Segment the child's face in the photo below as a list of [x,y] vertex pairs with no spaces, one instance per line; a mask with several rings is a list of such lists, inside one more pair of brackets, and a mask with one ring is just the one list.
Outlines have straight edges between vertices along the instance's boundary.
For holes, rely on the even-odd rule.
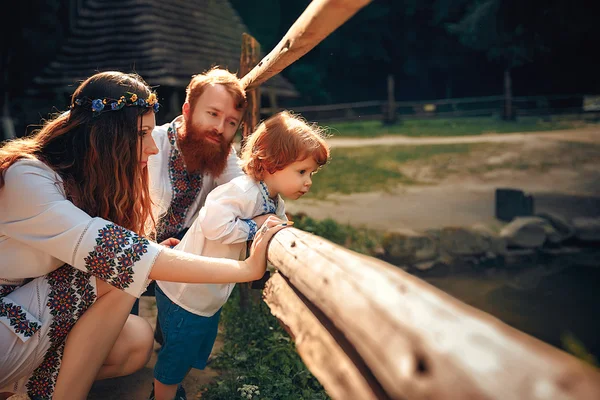
[[274,197],[278,194],[286,198],[294,200],[299,198],[308,192],[312,184],[312,175],[318,170],[319,166],[313,157],[309,157],[303,160],[299,160],[272,174],[267,174],[264,180],[268,187],[271,196]]

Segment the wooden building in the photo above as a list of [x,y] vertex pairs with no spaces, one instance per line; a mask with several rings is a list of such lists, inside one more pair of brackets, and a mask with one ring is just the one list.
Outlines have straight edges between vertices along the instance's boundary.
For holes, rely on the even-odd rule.
[[[200,73],[215,65],[223,66],[232,72],[238,72],[242,32],[250,33],[228,0],[70,0],[69,34],[55,60],[51,62],[35,80],[36,91],[70,94],[78,82],[98,71],[113,70],[138,73],[152,86],[156,86],[163,108],[157,116],[161,122],[166,122],[180,113],[185,95],[185,88],[194,74]],[[260,87],[264,104],[271,106],[283,97],[297,97],[298,93],[290,82],[278,75]]]

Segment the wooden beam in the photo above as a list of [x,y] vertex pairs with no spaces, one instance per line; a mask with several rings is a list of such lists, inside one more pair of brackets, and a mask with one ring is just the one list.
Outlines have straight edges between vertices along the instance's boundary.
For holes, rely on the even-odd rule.
[[308,302],[302,295],[295,292],[286,279],[280,274],[276,273],[267,283],[263,295],[274,316],[277,317],[294,340],[298,352],[305,364],[321,383],[332,398],[339,399],[383,400],[389,398],[358,355],[342,334],[324,318],[322,313]]
[[438,289],[392,265],[345,249],[319,237],[294,228],[288,228],[276,234],[269,247],[268,258],[289,281],[292,286],[324,314],[352,345],[391,399],[539,399],[600,399],[600,374],[597,369],[558,349],[513,328],[493,317],[461,302]]
[[281,71],[312,49],[331,33],[372,0],[313,0],[279,43],[256,67],[242,78],[242,84],[248,90],[256,87]]

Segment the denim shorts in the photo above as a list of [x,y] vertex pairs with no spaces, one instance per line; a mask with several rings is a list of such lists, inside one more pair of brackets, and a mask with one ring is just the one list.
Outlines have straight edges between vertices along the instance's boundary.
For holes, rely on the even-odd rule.
[[157,360],[154,369],[154,378],[166,385],[171,385],[181,383],[191,368],[204,369],[216,338],[221,309],[211,317],[204,317],[191,313],[174,303],[164,294],[157,284],[155,294],[158,313],[158,319],[163,336],[164,342],[158,353]]

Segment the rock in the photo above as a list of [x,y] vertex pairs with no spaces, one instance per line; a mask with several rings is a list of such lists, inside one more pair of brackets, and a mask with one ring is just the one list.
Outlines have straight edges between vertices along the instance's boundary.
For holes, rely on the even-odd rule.
[[436,261],[434,260],[430,261],[427,261],[416,263],[412,266],[415,268],[420,271],[425,271],[429,270],[435,266],[436,265]]
[[524,248],[532,248],[541,247],[545,242],[549,235],[553,235],[552,231],[553,229],[551,225],[544,219],[539,217],[518,217],[504,227],[500,232],[500,237],[505,238],[508,246],[512,246]]
[[485,237],[488,241],[490,245],[489,254],[486,254],[489,259],[495,256],[503,256],[507,251],[507,243],[506,238],[502,237],[487,226],[483,224],[475,224],[471,228],[476,232]]
[[600,218],[578,217],[572,220],[572,224],[574,228],[575,232],[575,237],[582,241],[591,242],[600,241]]
[[419,233],[409,229],[399,229],[385,234],[383,238],[382,243],[386,258],[397,264],[414,264],[437,259],[439,254],[436,240],[428,235],[423,233]]
[[454,227],[450,227],[446,228],[443,228],[440,233],[440,247],[442,251],[455,256],[471,256],[484,254],[491,250],[491,245],[489,239],[486,235],[479,233],[478,231],[466,228]]
[[559,243],[564,241],[570,238],[575,234],[575,230],[573,225],[569,223],[566,219],[559,215],[555,213],[545,212],[540,212],[536,216],[544,219],[551,225],[554,230],[548,238],[552,243]]

